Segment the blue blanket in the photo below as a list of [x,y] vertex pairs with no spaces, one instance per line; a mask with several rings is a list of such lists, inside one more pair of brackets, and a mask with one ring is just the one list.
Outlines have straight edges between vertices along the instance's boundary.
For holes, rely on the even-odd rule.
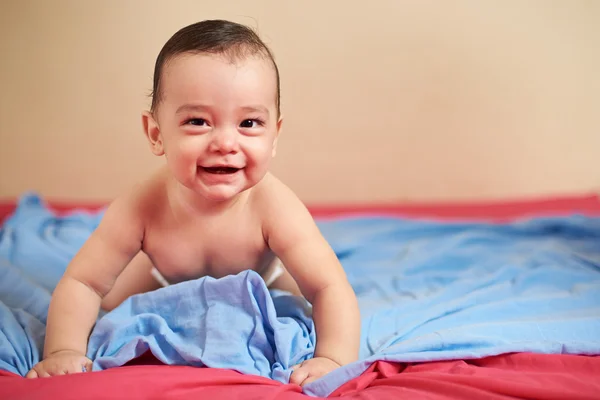
[[99,320],[92,332],[88,346],[88,357],[94,361],[94,371],[119,366],[151,350],[155,357],[166,364],[201,366],[231,369],[248,374],[260,375],[288,383],[292,366],[313,356],[315,344],[315,334],[308,304],[300,298],[275,291],[271,297],[262,278],[255,271],[247,271],[221,279],[204,278],[175,285],[160,289],[153,293],[133,296],[117,308]]
[[[321,230],[338,255],[359,298],[362,321],[360,361],[337,370],[305,387],[305,393],[324,397],[348,380],[360,375],[375,359],[405,362],[475,358],[511,352],[600,354],[600,219],[574,215],[569,217],[522,220],[510,224],[444,223],[393,218],[357,217],[318,222]],[[203,278],[132,297],[111,313],[100,317],[90,338],[89,353],[97,370],[121,365],[149,349],[164,363],[228,368],[287,382],[291,365],[311,356],[316,341],[309,308],[301,299],[279,292],[269,292],[256,273],[248,271],[222,279]],[[0,368],[23,375],[38,361],[42,350],[46,314],[50,293],[70,259],[101,220],[102,213],[76,213],[64,218],[53,215],[34,194],[22,197],[16,212],[6,221],[0,233]]]

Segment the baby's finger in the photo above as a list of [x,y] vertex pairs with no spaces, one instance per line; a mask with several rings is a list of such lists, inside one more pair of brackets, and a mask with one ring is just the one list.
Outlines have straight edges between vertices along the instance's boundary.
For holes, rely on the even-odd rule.
[[87,359],[86,360],[83,366],[83,372],[91,372],[93,367],[93,364],[91,360]]
[[304,362],[297,364],[291,367],[292,371],[294,371],[302,366]]
[[314,376],[310,376],[301,383],[301,386],[304,386],[318,379],[319,377],[320,376],[316,376],[312,375]]
[[74,361],[70,363],[69,367],[66,369],[66,373],[69,374],[75,374],[79,373],[86,372],[84,364],[85,361],[81,360],[82,361],[77,360],[79,361]]
[[26,375],[25,377],[30,379],[39,377],[37,372],[33,367]]
[[45,369],[41,369],[43,370],[37,371],[38,377],[43,378],[50,377],[51,375]]
[[307,370],[302,368],[298,368],[300,369],[297,369],[291,374],[290,379],[290,383],[292,384],[301,385],[303,381],[307,378],[309,374]]

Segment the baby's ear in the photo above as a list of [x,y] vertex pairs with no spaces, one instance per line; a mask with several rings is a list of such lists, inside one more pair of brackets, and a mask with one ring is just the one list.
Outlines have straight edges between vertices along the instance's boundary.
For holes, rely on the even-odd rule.
[[164,155],[164,149],[161,132],[158,124],[151,112],[145,111],[142,114],[142,122],[145,134],[149,142],[152,153],[158,156]]
[[281,130],[283,121],[283,117],[281,116],[278,121],[277,124],[277,129],[275,137],[273,142],[272,151],[272,157],[274,157],[276,156],[277,144],[278,140]]

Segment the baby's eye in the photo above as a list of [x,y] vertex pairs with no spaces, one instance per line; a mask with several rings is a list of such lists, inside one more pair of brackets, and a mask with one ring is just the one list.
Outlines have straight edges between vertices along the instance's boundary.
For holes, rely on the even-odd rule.
[[257,119],[245,119],[240,125],[240,127],[245,128],[255,128],[263,125],[262,121],[261,121]]
[[189,119],[185,124],[198,126],[203,126],[207,125],[207,121],[205,119],[199,118],[192,118],[194,119]]

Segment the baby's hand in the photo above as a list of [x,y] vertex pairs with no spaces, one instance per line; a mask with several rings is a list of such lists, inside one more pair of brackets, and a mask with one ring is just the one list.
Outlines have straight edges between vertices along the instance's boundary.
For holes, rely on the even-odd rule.
[[49,356],[45,359],[37,364],[27,373],[26,378],[48,377],[51,376],[78,373],[91,371],[93,362],[82,354],[68,349],[64,351],[60,351]]
[[290,377],[290,383],[303,386],[315,380],[340,367],[340,365],[331,359],[323,357],[315,357],[292,367],[293,372]]

